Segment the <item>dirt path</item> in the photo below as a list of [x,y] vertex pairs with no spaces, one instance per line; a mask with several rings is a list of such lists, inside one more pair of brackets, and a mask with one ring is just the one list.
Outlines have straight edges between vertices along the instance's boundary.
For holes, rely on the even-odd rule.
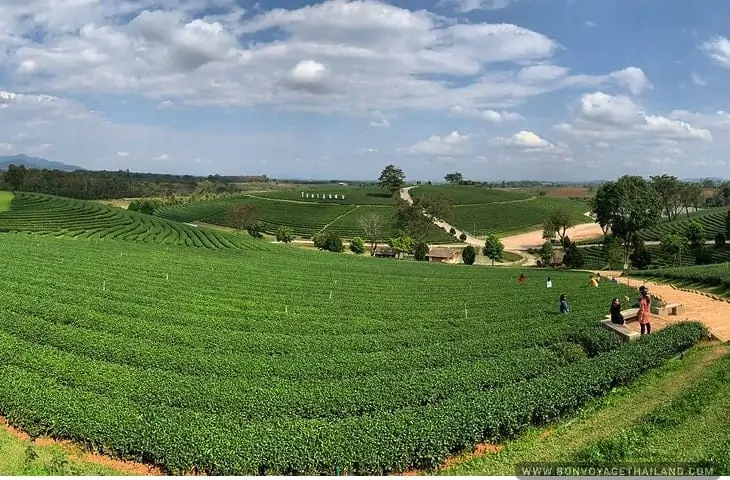
[[619,282],[637,288],[641,285],[646,285],[651,293],[658,295],[667,303],[682,303],[685,312],[679,316],[655,317],[660,328],[663,324],[670,324],[685,320],[698,320],[705,324],[713,335],[722,341],[730,341],[730,305],[727,301],[714,299],[700,293],[690,292],[679,290],[667,284],[658,283],[651,281],[645,281],[636,277],[622,277],[620,272],[602,272],[602,276],[612,278],[616,277]]

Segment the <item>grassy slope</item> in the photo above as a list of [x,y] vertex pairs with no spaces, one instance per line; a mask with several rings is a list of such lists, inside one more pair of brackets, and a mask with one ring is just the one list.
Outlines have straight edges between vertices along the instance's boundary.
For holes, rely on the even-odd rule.
[[0,212],[10,210],[11,205],[13,198],[13,194],[10,192],[0,191]]
[[[605,267],[605,261],[602,260],[602,248],[600,245],[582,246],[581,249],[585,263],[584,267],[590,269],[600,269]],[[663,253],[659,245],[648,245],[647,248],[651,254],[652,262],[653,266],[660,268],[673,266],[674,260],[670,257]],[[718,263],[730,261],[730,247],[718,249],[713,245],[707,245],[707,250],[711,253],[712,257],[713,263]],[[695,256],[690,252],[683,252],[681,266],[691,266],[695,265]],[[618,265],[617,269],[621,269]]]
[[675,233],[684,234],[691,220],[696,220],[703,225],[707,239],[712,240],[717,233],[724,233],[726,228],[725,224],[728,208],[726,207],[718,207],[699,211],[690,214],[689,219],[682,214],[678,219],[671,221],[665,221],[652,228],[641,230],[638,235],[645,241],[660,241],[662,236],[668,233]]
[[730,474],[730,418],[726,413],[730,405],[730,346],[713,343],[693,348],[685,357],[675,360],[646,375],[631,386],[617,389],[606,397],[596,400],[586,407],[578,418],[565,420],[545,428],[532,428],[520,438],[505,444],[501,452],[470,459],[439,471],[447,475],[515,475],[515,465],[521,462],[592,461],[630,462],[653,461],[699,461],[715,459],[723,465],[723,474]]
[[317,199],[310,199],[302,198],[302,192],[313,194],[323,194],[327,195],[332,194],[345,195],[345,200],[339,200],[329,199],[320,201],[327,204],[332,203],[350,205],[396,205],[396,200],[392,195],[378,186],[357,187],[334,185],[313,185],[311,186],[302,186],[298,188],[276,190],[274,191],[257,193],[256,196],[270,198],[315,203]]
[[449,200],[451,205],[471,205],[525,200],[533,197],[533,195],[517,192],[512,192],[500,189],[474,186],[446,185],[428,185],[426,186],[419,186],[411,190],[411,194],[415,197],[432,197],[438,195],[446,196]]
[[29,440],[17,438],[4,428],[0,427],[0,476],[17,476],[24,475],[41,476],[50,475],[55,476],[66,475],[100,476],[104,475],[115,476],[126,474],[108,467],[91,463],[70,455],[68,451],[56,445],[39,446],[34,444]]
[[669,282],[679,287],[687,288],[704,291],[713,294],[730,298],[730,263],[726,263],[711,265],[701,265],[653,270],[627,272],[628,275],[664,282]]

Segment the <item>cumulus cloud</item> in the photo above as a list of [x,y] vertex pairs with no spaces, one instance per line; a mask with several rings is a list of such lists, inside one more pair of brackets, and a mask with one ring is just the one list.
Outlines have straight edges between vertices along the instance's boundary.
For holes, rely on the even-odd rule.
[[730,69],[730,39],[720,36],[707,41],[700,45],[700,49],[704,51],[710,58],[722,66]]
[[632,94],[637,95],[646,90],[654,88],[644,73],[640,68],[634,67],[627,67],[627,68],[610,73],[610,77],[614,79],[618,84],[626,87]]
[[461,155],[469,152],[471,136],[467,134],[460,134],[456,130],[447,135],[442,137],[436,135],[432,136],[425,140],[417,143],[405,150],[412,155],[425,155],[444,156]]
[[569,153],[569,147],[565,144],[556,145],[550,142],[531,131],[526,130],[522,130],[509,137],[498,137],[494,139],[492,143],[498,145],[503,145],[509,148],[523,152],[530,153],[558,153],[565,154]]
[[482,119],[494,123],[498,123],[522,120],[525,118],[515,112],[503,111],[497,111],[489,109],[483,110],[469,108],[458,105],[450,108],[450,114],[455,117],[476,118]]
[[441,5],[450,5],[454,6],[455,10],[460,13],[467,13],[476,10],[499,10],[508,7],[516,2],[516,0],[442,0]]

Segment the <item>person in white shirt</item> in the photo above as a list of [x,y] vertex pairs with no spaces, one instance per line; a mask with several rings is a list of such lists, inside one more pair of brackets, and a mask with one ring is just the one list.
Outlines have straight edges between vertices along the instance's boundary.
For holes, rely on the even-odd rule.
[[546,284],[548,289],[551,288],[552,288],[552,282],[550,277],[548,277],[547,280],[547,284]]

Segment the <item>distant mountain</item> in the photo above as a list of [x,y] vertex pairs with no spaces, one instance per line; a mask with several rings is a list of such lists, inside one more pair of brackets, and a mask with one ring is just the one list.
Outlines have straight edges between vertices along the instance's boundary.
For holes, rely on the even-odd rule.
[[27,168],[33,168],[55,170],[67,171],[82,170],[82,168],[77,166],[66,164],[62,162],[52,161],[46,159],[35,157],[31,157],[24,154],[6,156],[0,155],[0,171],[5,171],[12,164],[19,166],[23,165]]

